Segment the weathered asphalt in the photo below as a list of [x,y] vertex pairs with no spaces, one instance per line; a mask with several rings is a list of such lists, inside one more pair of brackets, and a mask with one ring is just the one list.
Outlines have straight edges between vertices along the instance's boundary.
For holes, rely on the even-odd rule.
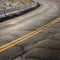
[[[15,19],[8,20],[4,22],[0,23],[0,46],[1,46],[10,42],[21,37],[21,36],[25,36],[24,35],[37,29],[38,28],[39,28],[51,21],[60,15],[60,11],[59,4],[55,2],[56,3],[46,1],[42,0],[44,1],[40,0],[36,0],[42,5],[40,7],[35,10],[24,15],[19,17],[13,18]],[[48,39],[59,40],[60,40],[60,36],[59,38],[60,34],[60,23],[58,23],[56,24],[50,28],[35,36],[31,38],[26,41],[22,42],[22,43],[15,46],[4,52],[0,54],[0,60],[10,60],[18,55],[21,55],[23,54],[25,55],[23,55],[24,59],[26,55],[23,53],[25,53],[25,51],[28,51],[32,46],[36,46],[39,45],[41,40],[47,40],[51,41]],[[21,58],[23,57],[19,56],[21,57],[18,59],[17,57],[17,60],[22,60]],[[34,60],[36,59],[32,59],[32,58],[29,60]],[[32,53],[34,50],[35,49],[32,49]],[[27,52],[27,55],[29,53],[31,52]]]

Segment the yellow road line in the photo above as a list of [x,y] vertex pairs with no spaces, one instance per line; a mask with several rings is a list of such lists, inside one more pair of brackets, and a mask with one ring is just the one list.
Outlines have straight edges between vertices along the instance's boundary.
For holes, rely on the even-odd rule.
[[60,22],[60,17],[58,17],[58,18],[54,20],[40,28],[34,31],[29,33],[24,36],[23,36],[20,38],[9,43],[7,43],[7,44],[0,47],[0,53],[1,53],[10,48],[14,46],[19,43],[20,43],[29,38],[41,32],[50,27],[58,22]]

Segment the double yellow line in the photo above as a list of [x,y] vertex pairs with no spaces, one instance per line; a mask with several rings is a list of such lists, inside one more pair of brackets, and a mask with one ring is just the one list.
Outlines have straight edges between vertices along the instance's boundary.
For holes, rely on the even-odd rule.
[[10,48],[14,46],[15,46],[15,45],[20,43],[33,36],[41,32],[50,27],[58,22],[60,22],[60,17],[58,17],[58,18],[54,20],[40,28],[34,31],[29,33],[22,37],[9,43],[7,43],[7,44],[0,47],[0,53],[1,53]]

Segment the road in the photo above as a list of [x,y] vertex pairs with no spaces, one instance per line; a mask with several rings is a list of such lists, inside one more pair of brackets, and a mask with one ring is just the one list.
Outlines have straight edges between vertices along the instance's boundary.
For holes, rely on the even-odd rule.
[[[43,26],[51,21],[60,15],[60,11],[59,6],[57,3],[54,3],[46,1],[42,0],[44,1],[38,0],[37,1],[42,5],[40,7],[33,11],[19,17],[17,17],[13,19],[8,20],[4,22],[0,23],[0,46],[4,45],[8,43],[21,37],[39,28]],[[60,33],[60,25],[59,27],[60,24],[59,23],[50,28],[35,36],[23,42],[22,43],[15,46],[0,54],[0,59],[3,60],[10,60],[14,57],[16,57],[16,55],[20,55],[24,54],[24,52],[30,49],[29,47],[33,46],[33,45],[41,40],[49,39],[53,38],[56,39],[60,39],[59,37],[60,35],[59,31]],[[27,55],[22,56],[24,57]],[[21,58],[20,56],[19,60]]]

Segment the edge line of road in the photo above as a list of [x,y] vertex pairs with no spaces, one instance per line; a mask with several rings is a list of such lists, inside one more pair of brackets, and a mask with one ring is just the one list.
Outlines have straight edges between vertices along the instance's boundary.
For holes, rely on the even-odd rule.
[[43,26],[36,30],[25,35],[18,39],[6,44],[2,46],[0,46],[0,53],[4,52],[5,51],[14,46],[24,41],[29,38],[30,38],[43,31],[47,29],[57,23],[60,22],[60,17],[59,17],[54,20]]

